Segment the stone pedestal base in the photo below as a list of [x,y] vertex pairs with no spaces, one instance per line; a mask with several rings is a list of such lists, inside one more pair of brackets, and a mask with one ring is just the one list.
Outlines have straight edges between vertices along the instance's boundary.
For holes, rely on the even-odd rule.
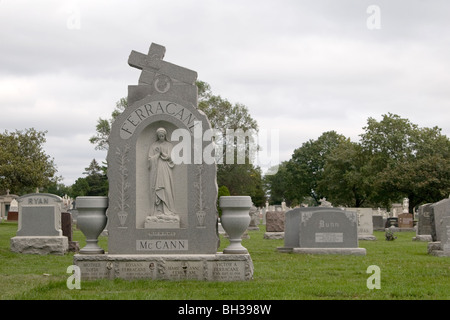
[[377,239],[374,235],[366,234],[358,234],[358,240],[374,241],[378,240]]
[[444,250],[440,241],[436,241],[438,242],[429,242],[427,248],[428,254],[435,256],[439,256],[448,257],[450,256],[450,249],[446,250]]
[[388,229],[392,231],[393,232],[416,232],[416,229],[414,228],[405,228],[393,227],[389,227],[391,228],[385,228],[385,232],[386,230],[387,229]]
[[68,250],[69,246],[68,242],[68,238],[64,236],[17,236],[10,239],[10,245],[11,251],[19,253],[28,254],[32,254],[47,255],[45,254],[64,255]]
[[276,249],[280,252],[285,253],[309,254],[325,254],[348,255],[366,255],[366,248],[303,248],[295,247],[297,248],[287,247],[280,247]]
[[120,278],[127,280],[143,279],[166,280],[194,280],[217,281],[245,281],[253,279],[253,263],[249,254],[229,254],[218,253],[214,254],[200,254],[178,255],[174,254],[166,255],[135,255],[113,254],[85,255],[80,254],[74,255],[74,265],[80,266],[81,276],[81,280],[110,279]]
[[265,232],[263,238],[266,239],[274,240],[275,239],[284,239],[285,233],[283,232]]
[[414,241],[429,242],[433,241],[432,240],[432,236],[430,235],[417,235],[411,239]]

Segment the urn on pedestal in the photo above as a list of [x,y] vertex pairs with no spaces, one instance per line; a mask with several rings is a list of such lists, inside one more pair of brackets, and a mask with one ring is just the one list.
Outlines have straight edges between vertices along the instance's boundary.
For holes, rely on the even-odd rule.
[[98,237],[104,229],[107,221],[106,210],[108,206],[108,197],[104,196],[81,196],[76,198],[76,208],[78,212],[77,224],[79,229],[82,231],[86,238],[86,246],[80,250],[80,254],[103,254],[104,250],[98,246]]
[[242,240],[241,237],[249,225],[251,218],[249,214],[249,211],[252,205],[252,201],[250,196],[221,196],[219,199],[219,205],[222,211],[221,220],[222,226],[229,236],[230,245],[222,251],[225,254],[247,254],[248,250],[240,244]]

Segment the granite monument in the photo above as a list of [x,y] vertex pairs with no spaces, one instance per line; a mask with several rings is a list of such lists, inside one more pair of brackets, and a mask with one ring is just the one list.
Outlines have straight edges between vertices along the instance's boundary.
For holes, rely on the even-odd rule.
[[75,255],[74,262],[81,267],[82,279],[103,278],[115,278],[134,279],[139,278],[176,280],[181,279],[215,280],[222,281],[248,280],[252,278],[253,265],[249,254],[225,254],[217,251],[219,244],[217,202],[216,164],[214,160],[214,149],[212,128],[206,115],[197,108],[197,72],[163,60],[166,48],[153,42],[147,55],[132,50],[128,60],[129,65],[142,71],[137,85],[128,86],[128,107],[114,120],[109,138],[108,164],[109,202],[107,211],[108,253],[101,255]]

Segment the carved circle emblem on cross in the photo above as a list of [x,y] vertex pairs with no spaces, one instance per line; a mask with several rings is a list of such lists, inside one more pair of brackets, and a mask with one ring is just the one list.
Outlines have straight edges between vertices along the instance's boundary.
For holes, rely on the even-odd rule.
[[165,75],[158,75],[159,76],[156,76],[154,82],[153,80],[153,85],[156,91],[160,93],[165,93],[169,91],[172,85],[172,81],[171,78]]

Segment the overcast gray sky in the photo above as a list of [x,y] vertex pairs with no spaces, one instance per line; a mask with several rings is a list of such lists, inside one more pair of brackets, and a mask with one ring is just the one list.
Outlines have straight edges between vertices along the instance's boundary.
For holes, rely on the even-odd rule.
[[98,117],[109,118],[116,102],[127,95],[127,86],[137,84],[140,72],[126,64],[131,50],[147,53],[151,42],[166,46],[166,54],[164,60],[197,71],[199,80],[209,83],[214,94],[222,96],[232,102],[246,105],[262,130],[279,130],[279,161],[289,160],[294,150],[310,139],[316,139],[325,131],[334,130],[357,142],[369,116],[379,120],[390,111],[423,127],[440,127],[445,135],[450,136],[450,1],[315,0],[228,0],[88,1],[76,0],[40,1],[0,0],[0,131],[30,128],[47,131],[46,153],[53,157],[65,185],[71,185],[83,172],[93,158],[101,162],[106,158],[106,152],[96,151],[89,139],[94,133]]

